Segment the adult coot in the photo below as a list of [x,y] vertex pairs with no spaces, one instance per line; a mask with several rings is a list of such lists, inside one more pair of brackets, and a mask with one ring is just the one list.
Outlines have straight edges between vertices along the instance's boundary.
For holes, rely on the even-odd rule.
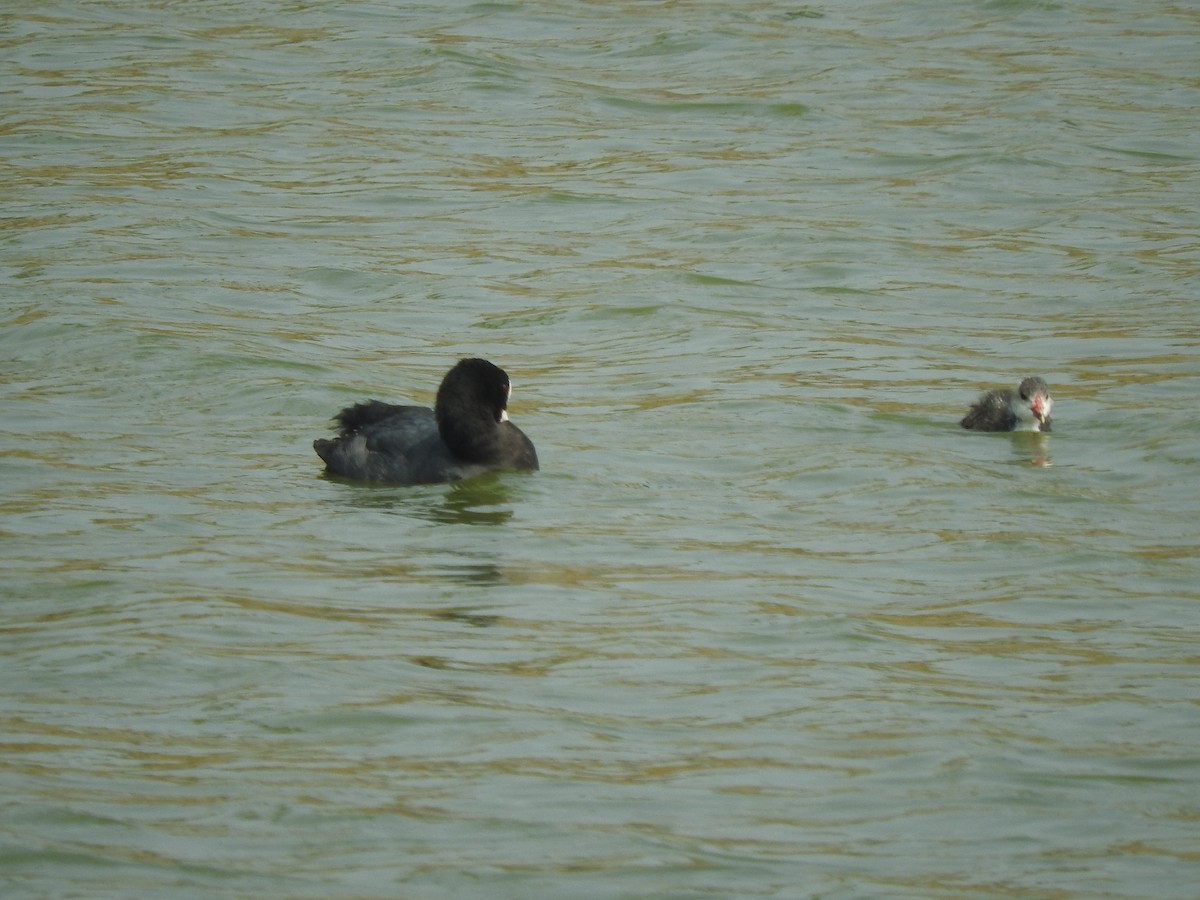
[[1017,389],[995,389],[987,391],[971,407],[960,423],[963,428],[984,431],[1034,431],[1049,432],[1051,428],[1050,414],[1053,403],[1046,382],[1040,377],[1029,377],[1021,381]]
[[538,470],[539,464],[534,446],[527,436],[507,419],[506,406],[511,390],[509,378],[503,370],[485,359],[462,359],[443,378],[436,397],[435,409],[391,404],[373,400],[346,408],[334,417],[340,428],[339,437],[314,441],[314,450],[325,461],[327,473],[363,482],[411,484],[457,481],[498,469]]

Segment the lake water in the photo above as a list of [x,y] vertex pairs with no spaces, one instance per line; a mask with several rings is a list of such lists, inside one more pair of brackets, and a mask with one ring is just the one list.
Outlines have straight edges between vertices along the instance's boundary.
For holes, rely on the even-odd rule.
[[[1195,898],[1200,878],[1200,242],[1200,8],[1171,0],[760,2],[154,2],[12,0],[0,14],[3,201],[0,346],[3,608],[0,620],[0,890],[6,897],[803,898]],[[429,403],[443,371],[466,354],[490,357],[513,377],[512,418],[535,440],[544,469],[451,486],[365,488],[325,479],[310,445],[341,406],[365,398]],[[1050,435],[972,435],[956,422],[979,391],[1036,373],[1052,385],[1056,426]]]

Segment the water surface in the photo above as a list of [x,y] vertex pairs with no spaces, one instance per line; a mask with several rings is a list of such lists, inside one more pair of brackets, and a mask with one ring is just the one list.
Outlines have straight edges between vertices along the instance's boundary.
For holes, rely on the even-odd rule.
[[[8,896],[514,897],[1194,897],[1199,870],[1198,439],[1197,11],[1173,2],[747,3],[128,4],[93,1],[5,7],[0,455],[4,577],[0,880]],[[451,486],[364,488],[324,479],[310,446],[340,406],[366,397],[429,403],[443,372],[462,355],[487,355],[513,376],[512,417],[536,442],[544,470]],[[967,435],[955,423],[977,392],[1035,373],[1052,384],[1056,425],[1051,435]]]

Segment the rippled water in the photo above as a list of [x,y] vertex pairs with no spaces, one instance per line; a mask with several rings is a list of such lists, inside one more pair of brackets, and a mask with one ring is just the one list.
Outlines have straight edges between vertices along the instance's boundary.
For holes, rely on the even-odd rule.
[[[1173,2],[651,3],[92,3],[7,4],[2,22],[2,519],[0,884],[7,896],[522,897],[1193,897],[1200,873],[1199,432],[1195,408],[1200,367],[1196,7]],[[342,404],[368,397],[429,402],[444,369],[466,354],[492,357],[516,382],[511,415],[536,442],[544,471],[449,486],[367,489],[324,479],[310,445]],[[1055,392],[1055,432],[1043,436],[964,434],[955,422],[979,390],[1042,374]]]

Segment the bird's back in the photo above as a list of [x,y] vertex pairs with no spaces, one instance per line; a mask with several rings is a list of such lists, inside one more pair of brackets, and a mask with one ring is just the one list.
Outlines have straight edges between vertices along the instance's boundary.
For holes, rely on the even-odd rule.
[[1005,389],[988,390],[976,403],[972,405],[960,423],[962,428],[987,431],[1006,431],[1013,430],[1017,423],[1017,417],[1012,408],[1016,396],[1014,391]]
[[335,417],[340,427],[340,435],[333,439],[317,439],[312,446],[325,463],[328,473],[358,481],[404,484],[433,483],[463,479],[485,471],[484,467],[464,463],[452,455],[441,437],[433,410],[422,407],[396,405],[374,400],[346,408]]

